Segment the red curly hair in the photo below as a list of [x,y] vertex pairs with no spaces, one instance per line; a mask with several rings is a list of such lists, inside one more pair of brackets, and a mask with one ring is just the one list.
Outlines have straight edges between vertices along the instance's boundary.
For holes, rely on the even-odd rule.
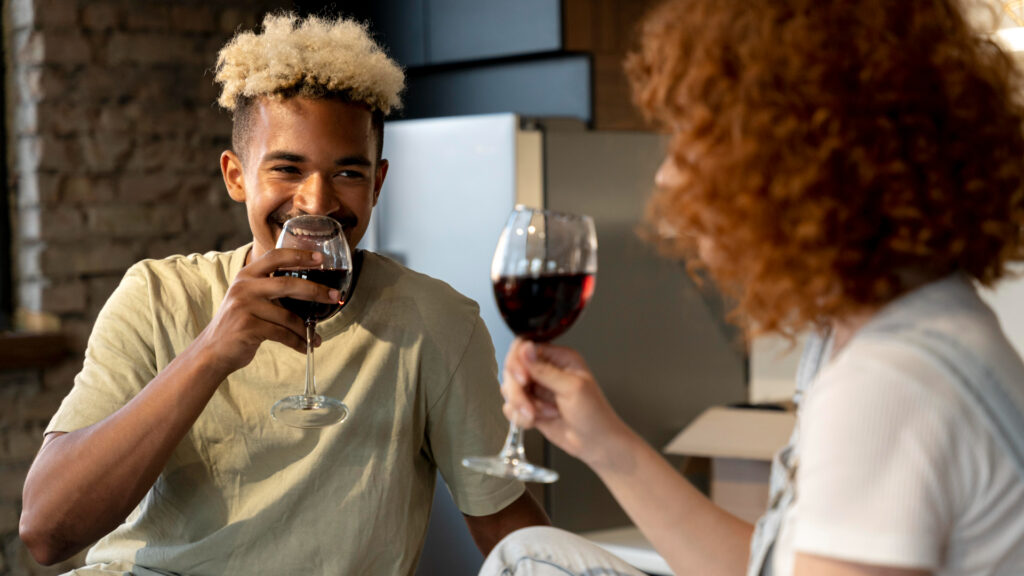
[[[680,184],[657,190],[648,203],[647,231],[667,253],[688,258],[693,268],[706,268],[720,289],[737,302],[734,316],[749,319],[754,332],[796,333],[885,303],[921,283],[960,270],[988,286],[1006,273],[1006,262],[1024,259],[1024,109],[1019,96],[1020,80],[1010,56],[969,27],[954,0],[899,1],[885,0],[671,0],[652,11],[642,23],[640,43],[625,63],[638,107],[672,133],[669,155],[682,176]],[[712,240],[715,257],[703,262],[696,248],[699,237]]]

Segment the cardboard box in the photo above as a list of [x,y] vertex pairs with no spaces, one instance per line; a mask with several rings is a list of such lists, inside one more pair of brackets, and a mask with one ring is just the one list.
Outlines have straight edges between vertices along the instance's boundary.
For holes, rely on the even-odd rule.
[[664,449],[666,453],[711,459],[710,498],[718,505],[729,512],[749,522],[755,522],[763,513],[768,503],[769,489],[768,485],[771,461],[775,453],[786,444],[796,421],[795,412],[748,408],[710,407],[678,434]]

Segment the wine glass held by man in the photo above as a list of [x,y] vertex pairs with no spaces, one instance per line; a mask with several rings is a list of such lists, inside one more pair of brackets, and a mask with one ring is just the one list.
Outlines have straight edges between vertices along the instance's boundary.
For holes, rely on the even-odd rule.
[[318,393],[315,379],[314,342],[317,323],[328,320],[340,311],[350,298],[354,273],[354,261],[340,224],[331,217],[306,214],[292,218],[285,222],[276,244],[277,248],[299,248],[322,254],[319,267],[290,267],[276,270],[273,276],[300,278],[324,285],[338,293],[338,299],[328,303],[284,297],[278,300],[282,306],[304,320],[306,334],[306,365],[303,394],[283,397],[272,406],[271,413],[276,420],[288,425],[301,428],[313,428],[341,423],[348,416],[349,410],[344,401]]
[[[404,81],[401,69],[382,52],[364,26],[352,20],[270,14],[259,32],[241,31],[219,54],[216,79],[223,87],[219,103],[232,113],[232,147],[220,156],[220,166],[229,197],[245,205],[253,242],[229,251],[145,260],[132,267],[98,316],[76,384],[51,421],[25,484],[20,536],[35,559],[55,563],[92,544],[83,573],[270,574],[413,574],[424,541],[437,474],[440,470],[482,553],[514,528],[548,521],[519,482],[487,477],[459,466],[462,456],[498,450],[505,435],[494,350],[475,303],[443,284],[366,250],[353,260],[359,283],[340,314],[318,323],[317,334],[308,333],[306,320],[280,304],[286,298],[338,306],[343,290],[300,278],[273,275],[276,271],[327,267],[323,253],[274,246],[287,220],[304,215],[324,216],[341,225],[348,245],[358,251],[389,167],[382,157],[384,115],[397,106]],[[352,411],[343,425],[304,431],[273,420],[268,408],[307,373],[307,333],[317,350],[318,393],[344,401]]]
[[[921,2],[822,0],[669,0],[647,15],[627,66],[638,106],[672,136],[648,206],[645,234],[668,254],[707,272],[717,288],[736,304],[732,317],[751,335],[810,333],[797,378],[798,427],[773,462],[770,505],[755,527],[714,506],[616,415],[578,351],[516,339],[507,354],[504,372],[505,414],[589,465],[677,575],[1024,575],[1024,365],[976,287],[993,285],[1024,257],[1024,113],[1021,75],[1011,56],[968,23],[957,0]],[[487,559],[480,574],[596,573],[641,574],[632,567],[577,536],[547,527],[522,529],[504,540]]]

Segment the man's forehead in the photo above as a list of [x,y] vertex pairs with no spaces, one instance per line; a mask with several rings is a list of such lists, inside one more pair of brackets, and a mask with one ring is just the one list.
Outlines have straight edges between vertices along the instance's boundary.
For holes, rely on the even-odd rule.
[[[373,117],[368,107],[360,104],[336,100],[297,97],[287,98],[272,98],[266,97],[253,102],[252,130],[264,141],[291,138],[311,139],[324,136],[338,138],[365,140],[366,145],[373,145]],[[290,133],[291,129],[300,130],[301,134]]]
[[293,114],[303,116],[314,114],[334,114],[361,121],[371,122],[372,116],[372,109],[366,104],[345,99],[328,97],[318,98],[299,95],[286,97],[269,95],[255,99],[253,105],[257,114],[261,116],[270,116],[276,114]]

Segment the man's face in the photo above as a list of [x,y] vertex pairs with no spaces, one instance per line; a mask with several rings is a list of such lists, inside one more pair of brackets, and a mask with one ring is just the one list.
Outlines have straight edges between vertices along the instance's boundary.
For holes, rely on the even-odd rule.
[[376,136],[372,128],[372,113],[361,105],[332,100],[323,100],[295,97],[283,100],[261,99],[254,103],[252,128],[246,146],[244,163],[230,150],[221,155],[221,169],[230,195],[234,200],[245,203],[254,242],[249,261],[272,249],[285,221],[300,214],[328,215],[342,223],[348,243],[354,248],[364,235],[387,170],[387,162],[376,159]]

